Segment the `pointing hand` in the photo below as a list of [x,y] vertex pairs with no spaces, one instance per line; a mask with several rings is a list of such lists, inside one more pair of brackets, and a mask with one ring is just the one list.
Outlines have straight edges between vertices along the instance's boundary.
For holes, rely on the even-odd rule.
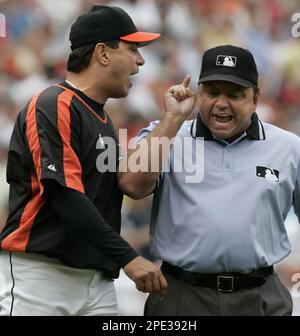
[[181,118],[183,122],[192,112],[195,104],[195,98],[196,98],[195,94],[189,87],[191,79],[191,75],[187,75],[181,84],[172,86],[168,90],[165,95],[165,105],[166,113],[170,115],[175,118]]

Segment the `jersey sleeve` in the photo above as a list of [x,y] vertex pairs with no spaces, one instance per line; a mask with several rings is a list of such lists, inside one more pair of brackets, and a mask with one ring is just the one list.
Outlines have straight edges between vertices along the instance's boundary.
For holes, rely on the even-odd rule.
[[[84,189],[82,181],[82,169],[79,157],[80,151],[79,133],[80,129],[79,124],[79,120],[76,120],[76,114],[71,112],[71,105],[73,97],[73,92],[69,90],[63,90],[54,88],[50,88],[39,96],[32,99],[28,109],[26,120],[26,136],[29,148],[32,156],[38,179],[41,185],[43,181],[47,179],[54,180],[61,185],[84,193]],[[40,191],[43,192],[43,186]]]
[[[150,122],[149,126],[140,130],[137,135],[135,141],[136,144],[138,144],[144,139],[159,125],[160,121],[159,120],[155,120],[151,122]],[[160,174],[156,182],[156,186],[155,187],[154,192],[157,191],[162,182],[164,174],[164,168],[160,173]]]
[[155,120],[150,123],[148,127],[141,129],[138,133],[135,139],[135,143],[137,144],[142,140],[146,138],[155,128],[159,123],[160,122],[159,120]]

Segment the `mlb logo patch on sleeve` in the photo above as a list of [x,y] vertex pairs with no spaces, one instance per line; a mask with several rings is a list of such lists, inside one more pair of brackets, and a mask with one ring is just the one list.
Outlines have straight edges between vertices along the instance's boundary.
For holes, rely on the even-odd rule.
[[268,181],[275,182],[279,182],[279,171],[275,169],[261,166],[257,166],[256,169],[256,176],[264,178],[268,180]]
[[233,56],[223,55],[219,55],[217,56],[216,65],[219,66],[236,67],[237,59],[237,57]]

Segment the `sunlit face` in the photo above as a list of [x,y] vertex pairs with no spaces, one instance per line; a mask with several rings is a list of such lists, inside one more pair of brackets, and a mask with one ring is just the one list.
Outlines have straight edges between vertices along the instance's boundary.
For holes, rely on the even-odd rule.
[[139,72],[139,66],[142,66],[145,62],[139,51],[137,43],[129,43],[121,41],[119,43],[119,47],[115,49],[110,48],[109,52],[110,58],[110,71],[108,81],[107,89],[109,93],[109,97],[115,98],[119,98],[126,97],[132,85],[129,77]]
[[203,121],[215,137],[222,139],[229,139],[237,136],[245,131],[249,126],[251,122],[251,115],[255,112],[257,103],[257,98],[254,94],[253,88],[246,88],[230,82],[220,81],[211,81],[200,84],[199,91],[199,106]]

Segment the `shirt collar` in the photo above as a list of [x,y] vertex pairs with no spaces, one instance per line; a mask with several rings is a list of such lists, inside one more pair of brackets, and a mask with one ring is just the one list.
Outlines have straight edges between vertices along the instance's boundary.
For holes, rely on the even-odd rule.
[[[246,133],[250,139],[257,140],[265,140],[266,137],[265,134],[264,128],[262,123],[259,119],[257,114],[253,112],[251,119],[251,123],[247,130],[246,129]],[[197,117],[192,124],[191,128],[191,132],[192,136],[197,137],[203,137],[205,141],[206,140],[213,140],[215,139],[211,132],[202,121],[202,118],[200,113],[198,113]]]

